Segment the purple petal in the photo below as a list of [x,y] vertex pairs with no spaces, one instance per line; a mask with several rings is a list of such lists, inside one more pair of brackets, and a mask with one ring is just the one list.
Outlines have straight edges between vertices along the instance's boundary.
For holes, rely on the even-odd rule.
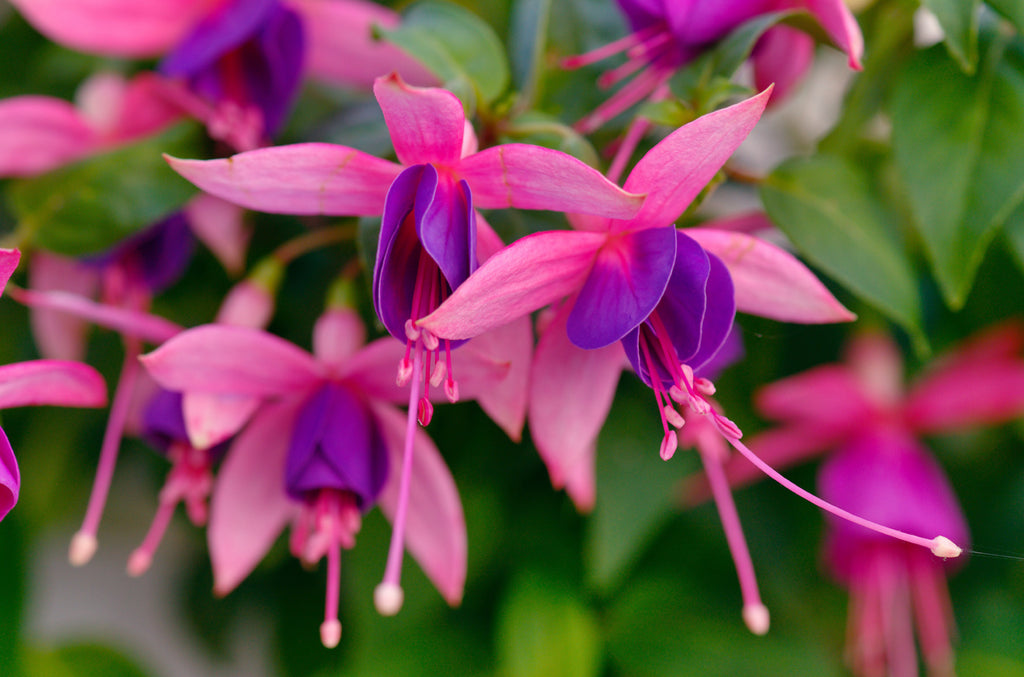
[[33,360],[0,366],[0,408],[41,405],[89,407],[101,407],[106,405],[106,384],[102,377],[95,369],[82,363],[56,360]]
[[183,212],[177,212],[124,240],[106,252],[83,260],[87,264],[103,267],[122,262],[139,271],[149,290],[155,294],[174,284],[183,274],[190,260],[195,247],[195,239],[192,235],[187,218]]
[[192,29],[160,63],[157,69],[163,74],[174,77],[191,77],[210,65],[227,52],[237,47],[253,36],[261,25],[268,20],[271,13],[278,5],[278,0],[228,0],[196,24]]
[[[969,535],[967,525],[955,495],[942,470],[923,446],[905,431],[887,426],[877,426],[864,431],[829,458],[821,468],[818,484],[823,498],[848,511],[887,526],[926,538],[943,535],[962,547],[968,547]],[[834,572],[847,581],[865,547],[888,541],[887,537],[845,521],[831,518],[827,549]]]
[[302,407],[296,420],[286,463],[286,489],[293,499],[301,501],[307,493],[323,489],[333,489],[352,492],[357,496],[360,508],[365,512],[374,504],[388,477],[389,461],[383,438],[372,415],[360,398],[343,384],[327,383],[310,397]]
[[0,522],[17,502],[20,485],[20,474],[17,462],[12,449],[4,431],[0,427]]
[[182,399],[182,393],[159,389],[150,399],[143,413],[142,437],[157,449],[165,453],[173,443],[188,442],[189,438],[186,428],[183,412]]
[[569,339],[577,346],[587,349],[600,348],[614,343],[646,319],[658,304],[669,283],[676,257],[676,231],[672,228],[656,228],[611,237],[598,252],[592,268],[579,294],[568,319],[567,328]]
[[697,353],[688,358],[687,363],[695,370],[699,370],[715,357],[725,342],[732,328],[735,315],[735,304],[733,286],[729,273],[724,264],[714,254],[708,254],[710,269],[705,293],[706,307],[701,327],[700,346]]
[[677,41],[686,45],[704,46],[721,38],[743,23],[762,13],[774,10],[775,0],[735,0],[724,2],[690,0],[681,2],[665,2],[665,9],[666,18]]
[[243,47],[244,75],[250,97],[262,112],[266,134],[271,137],[279,131],[299,92],[304,68],[304,50],[305,34],[301,18],[292,10],[279,6],[252,42]]

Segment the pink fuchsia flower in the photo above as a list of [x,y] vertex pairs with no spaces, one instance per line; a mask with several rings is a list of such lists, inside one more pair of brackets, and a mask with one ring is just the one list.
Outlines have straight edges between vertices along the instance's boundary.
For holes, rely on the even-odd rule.
[[207,124],[213,138],[221,138],[240,150],[257,147],[278,130],[297,93],[308,61],[312,74],[343,84],[365,85],[373,77],[398,68],[420,79],[423,70],[393,46],[376,44],[369,38],[372,24],[397,24],[397,16],[385,9],[357,0],[153,0],[141,4],[127,0],[95,0],[85,3],[74,0],[16,0],[14,4],[35,27],[57,43],[91,53],[133,58],[163,56],[157,70],[188,85],[173,92],[170,99]]
[[[591,167],[561,152],[523,144],[500,145],[477,152],[477,142],[458,99],[446,90],[410,87],[394,75],[376,80],[374,90],[383,111],[400,164],[385,161],[348,147],[316,143],[261,149],[223,160],[201,161],[168,159],[178,172],[209,193],[253,209],[283,213],[370,216],[384,215],[374,274],[374,306],[390,333],[409,344],[410,357],[402,363],[403,380],[414,370],[430,369],[421,383],[445,381],[450,398],[457,394],[449,357],[450,346],[418,330],[415,322],[434,307],[474,269],[479,255],[476,239],[493,240],[493,234],[479,235],[476,208],[515,208],[581,211],[624,218],[636,213],[643,197],[624,192]],[[425,419],[429,419],[429,398],[420,400]],[[494,358],[506,362],[507,353]]]
[[[387,567],[395,586],[403,547],[408,547],[445,598],[454,605],[461,599],[466,569],[465,525],[454,483],[429,438],[389,405],[407,396],[394,382],[392,368],[403,346],[388,337],[361,348],[365,330],[352,310],[329,309],[316,324],[313,356],[283,340],[253,329],[212,325],[188,330],[143,359],[147,368],[163,386],[179,391],[256,396],[266,402],[232,445],[219,474],[212,497],[209,539],[217,593],[226,594],[250,573],[289,520],[293,521],[292,553],[309,563],[326,555],[328,563],[327,601],[321,633],[325,646],[336,646],[342,630],[337,618],[341,547],[352,548],[362,515],[378,502],[394,523],[395,533]],[[396,612],[401,600],[387,599],[392,606],[382,604],[378,594],[378,605]]]
[[[33,405],[100,407],[106,405],[106,386],[102,377],[92,368],[76,362],[53,360],[36,360],[0,366],[0,409]],[[4,518],[17,502],[20,485],[20,474],[16,459],[7,437],[0,427],[0,521]],[[0,249],[0,294],[20,260],[20,251],[13,249]]]
[[[566,61],[567,67],[577,67],[598,61],[625,50],[629,56],[627,63],[605,74],[598,82],[603,86],[610,86],[641,71],[633,79],[578,124],[582,131],[593,131],[624,110],[643,99],[660,92],[676,70],[693,60],[740,25],[761,15],[788,10],[804,10],[811,14],[837,46],[847,53],[851,67],[859,70],[863,47],[863,39],[857,22],[842,0],[741,0],[725,3],[714,0],[617,0],[633,32],[624,38],[592,52]],[[755,47],[752,56],[755,85],[760,90],[774,83],[776,99],[785,95],[808,67],[813,54],[813,40],[806,34],[787,26],[777,26],[766,31]]]

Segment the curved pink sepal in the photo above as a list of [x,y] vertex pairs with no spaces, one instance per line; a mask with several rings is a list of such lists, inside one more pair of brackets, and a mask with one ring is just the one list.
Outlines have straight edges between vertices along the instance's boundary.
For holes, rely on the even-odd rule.
[[15,249],[8,249],[0,248],[0,294],[2,294],[10,277],[16,269],[19,263],[21,254],[19,250]]
[[453,339],[471,338],[554,302],[577,290],[591,269],[597,251],[607,238],[603,233],[563,231],[549,231],[526,236],[503,249],[486,261],[434,312],[418,321],[418,325],[428,329],[439,337]]
[[[521,317],[505,325],[481,334],[452,354],[456,378],[467,397],[472,397],[495,423],[514,441],[520,442],[527,412],[530,367],[533,348],[533,333],[530,318]],[[466,379],[462,379],[462,368],[465,363],[464,355],[494,366],[486,371],[478,369]],[[472,384],[472,379],[481,377],[486,381],[480,384]]]
[[392,44],[372,37],[373,26],[389,29],[397,27],[400,18],[393,11],[375,3],[357,0],[287,0],[287,4],[302,16],[307,48],[306,56],[308,72],[315,78],[342,85],[370,88],[377,77],[397,71],[406,82],[421,85],[435,84],[437,80],[423,66]]
[[838,47],[848,54],[849,66],[857,70],[861,70],[861,62],[864,47],[863,35],[855,18],[843,0],[791,0],[787,4],[791,7],[804,7],[814,16]]
[[805,265],[783,249],[755,237],[740,233],[701,227],[684,231],[706,250],[718,256],[727,267],[734,284],[737,310],[781,321],[797,323],[824,323],[852,321],[857,317],[844,307]]
[[[456,605],[461,602],[467,571],[467,546],[465,522],[461,504],[453,478],[430,438],[420,427],[415,429],[413,461],[405,537],[405,546],[416,559],[425,573],[449,604]],[[389,406],[373,403],[371,407],[381,426],[390,457],[391,471],[378,503],[390,521],[396,510],[406,426],[405,416]]]
[[100,374],[90,366],[77,362],[54,360],[34,360],[0,366],[0,409],[14,407],[37,405],[88,407],[101,407],[107,405],[106,383]]
[[207,193],[251,209],[272,213],[333,215],[338,216],[376,216],[382,214],[385,196],[391,183],[401,170],[400,166],[348,147],[322,143],[305,143],[254,150],[219,160],[186,160],[165,156],[173,169]]
[[556,488],[565,488],[579,510],[585,512],[592,509],[595,498],[595,458],[597,438],[610,410],[621,371],[625,365],[625,357],[619,343],[592,350],[584,350],[572,344],[566,335],[566,322],[572,304],[566,302],[543,331],[538,342],[532,367],[529,406],[530,434]]
[[182,399],[182,409],[187,433],[192,446],[198,449],[206,449],[226,440],[237,433],[247,423],[263,401],[261,397],[229,394],[216,394],[204,392],[184,392]]
[[20,488],[20,473],[16,458],[4,431],[0,427],[0,522],[17,502]]
[[214,0],[65,0],[11,0],[11,2],[36,29],[60,45],[82,51],[105,55],[128,57],[156,56],[173,46],[201,16],[216,4]]
[[475,206],[482,209],[513,207],[519,208],[584,213],[613,218],[629,218],[635,216],[644,202],[643,190],[627,192],[610,181],[594,168],[567,154],[551,149],[525,144],[506,144],[489,148],[463,159],[459,173],[470,185]]
[[[844,365],[823,365],[769,384],[755,394],[756,407],[762,415],[783,421],[807,421],[823,427],[846,428],[870,417],[874,403],[868,399],[861,384]],[[829,406],[822,406],[821,402],[828,402]]]
[[219,595],[227,595],[252,571],[270,548],[297,508],[285,494],[284,482],[285,464],[298,407],[294,403],[269,405],[263,408],[231,446],[218,473],[210,500],[210,519],[207,537],[214,577],[214,592]]
[[20,96],[0,101],[0,177],[31,177],[51,170],[82,157],[98,148],[100,144],[99,135],[74,106],[63,100],[40,96]]
[[191,391],[261,397],[274,396],[301,391],[321,377],[321,367],[311,355],[289,342],[263,331],[244,327],[211,324],[189,329],[168,341],[154,351],[140,358],[150,374],[162,386],[173,391]]
[[660,142],[639,160],[624,184],[624,190],[647,195],[640,212],[631,219],[612,223],[614,230],[627,230],[667,226],[676,220],[731,156],[758,122],[771,94],[770,88],[757,95],[726,108],[706,114],[678,129]]
[[455,95],[445,89],[412,87],[401,80],[396,73],[375,80],[373,89],[386,121],[397,157],[405,166],[429,163],[452,168],[459,162],[463,146],[465,127],[465,116],[461,102]]

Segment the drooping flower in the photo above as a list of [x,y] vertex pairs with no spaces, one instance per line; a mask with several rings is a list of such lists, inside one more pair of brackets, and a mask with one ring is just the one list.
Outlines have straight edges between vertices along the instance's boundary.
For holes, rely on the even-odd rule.
[[[634,76],[607,101],[577,124],[583,132],[593,131],[632,105],[661,91],[673,74],[742,24],[761,15],[788,10],[803,10],[809,12],[838,47],[847,53],[851,68],[859,69],[863,48],[863,38],[855,19],[842,0],[737,0],[727,3],[709,0],[617,0],[633,31],[627,37],[590,53],[566,60],[566,66],[576,67],[596,62],[625,50],[629,57],[626,64],[606,73],[598,82],[607,87]],[[770,28],[756,44],[752,56],[755,86],[761,90],[774,83],[776,99],[785,95],[798,80],[810,63],[813,53],[813,40],[805,33],[784,25]]]
[[[259,397],[264,403],[233,443],[217,478],[212,499],[209,540],[217,593],[227,594],[254,568],[289,520],[293,523],[291,546],[294,555],[312,564],[326,555],[328,564],[327,597],[321,635],[325,646],[336,646],[342,629],[337,619],[341,548],[351,548],[363,514],[379,502],[399,533],[398,548],[408,547],[445,598],[454,605],[460,600],[466,571],[465,527],[455,485],[434,446],[423,432],[412,428],[390,404],[408,397],[394,382],[393,367],[403,347],[389,337],[360,348],[366,334],[354,311],[333,307],[316,324],[313,356],[279,338],[248,328],[211,325],[188,330],[143,359],[149,371],[163,386],[187,393],[234,394]],[[388,568],[400,566],[400,553],[389,553]],[[414,454],[405,453],[409,443],[416,448]]]
[[128,0],[103,0],[86,4],[73,0],[50,0],[44,3],[18,0],[14,4],[32,25],[59,44],[92,53],[131,58],[163,56],[157,70],[185,86],[163,89],[164,98],[206,124],[213,138],[221,139],[238,149],[251,149],[265,144],[280,127],[297,94],[304,73],[342,84],[366,85],[374,77],[397,68],[421,82],[424,70],[391,45],[375,43],[370,36],[372,24],[394,25],[398,18],[388,10],[359,0],[151,0],[142,4]]
[[[102,376],[89,366],[77,362],[57,360],[34,360],[0,366],[0,409],[15,407],[41,405],[88,407],[103,407],[106,403],[106,386]],[[0,427],[0,521],[17,503],[20,486],[20,474],[16,459],[7,437]],[[0,295],[20,260],[20,251],[12,249],[0,249]]]
[[[845,363],[821,366],[770,384],[757,393],[756,404],[761,413],[781,424],[751,438],[749,446],[777,466],[789,465],[834,449],[823,464],[819,478],[822,494],[838,505],[869,518],[914,533],[943,533],[966,544],[967,528],[949,483],[918,437],[1008,421],[1024,413],[1024,327],[1012,322],[983,332],[942,357],[906,388],[902,385],[903,367],[899,351],[890,338],[880,334],[859,335],[849,346]],[[952,658],[949,638],[953,621],[943,577],[950,567],[920,552],[852,526],[830,520],[826,547],[827,563],[837,579],[850,587],[850,660],[859,675],[917,675],[913,630],[915,623],[924,660],[935,675],[949,674]],[[733,486],[749,482],[756,474],[747,462],[735,457],[725,464],[726,477]],[[699,478],[686,489],[691,501],[707,497],[707,482]]]

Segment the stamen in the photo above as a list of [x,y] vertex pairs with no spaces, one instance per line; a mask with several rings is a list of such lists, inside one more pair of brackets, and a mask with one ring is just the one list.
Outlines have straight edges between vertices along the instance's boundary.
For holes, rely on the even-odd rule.
[[411,342],[415,343],[421,336],[421,331],[415,324],[412,319],[407,319],[404,326],[404,329],[407,339]]
[[437,350],[439,346],[439,339],[432,333],[426,330],[421,330],[420,329],[424,348],[428,351],[432,352]]
[[[326,648],[335,648],[339,643],[342,631],[341,624],[338,618],[338,611],[340,591],[340,552],[341,544],[336,535],[338,530],[336,525],[332,524],[328,526],[333,536],[330,545],[327,550],[327,571],[325,601],[325,618],[320,627],[321,641]],[[337,519],[337,512],[332,517]]]
[[705,397],[712,397],[716,392],[716,388],[712,382],[709,379],[701,377],[694,380],[694,389],[700,394]]
[[636,46],[665,30],[664,24],[656,24],[621,38],[589,52],[564,58],[561,62],[561,67],[568,70],[572,70],[601,61],[607,58]]
[[444,362],[438,360],[434,365],[429,380],[431,387],[439,387],[447,375],[447,370]]
[[408,509],[417,418],[419,382],[422,374],[421,361],[421,354],[418,350],[413,353],[412,381],[408,406],[406,430],[397,504],[393,521],[392,535],[383,579],[374,592],[375,605],[379,613],[390,616],[396,614],[401,608],[404,597],[400,584],[401,569],[404,550],[404,534]]
[[408,354],[408,348],[407,353],[400,361],[396,378],[396,385],[399,387],[405,387],[411,379],[413,366]]
[[448,377],[445,387],[445,393],[450,402],[455,404],[459,399],[459,391],[457,383],[454,378],[454,374],[452,362],[451,349],[451,344],[449,340],[445,338],[445,356],[446,370]]
[[[852,523],[911,544],[927,548],[936,556],[946,558],[958,557],[963,550],[954,544],[951,540],[941,535],[928,539],[888,527],[855,515],[830,503],[803,489],[781,475],[742,443],[739,438],[726,434],[721,424],[719,427],[728,442],[760,470],[781,485],[820,508]],[[716,414],[716,419],[721,418]]]
[[730,488],[722,466],[722,459],[725,450],[712,448],[716,445],[724,447],[720,438],[711,434],[713,438],[697,445],[709,481],[738,577],[744,604],[742,615],[745,623],[753,634],[762,635],[768,631],[770,623],[770,614],[761,600],[753,564]]
[[129,409],[140,367],[139,356],[141,352],[140,342],[132,337],[125,337],[125,357],[103,439],[95,478],[82,526],[73,538],[69,550],[69,561],[74,566],[81,566],[89,562],[97,549],[96,536],[111,484],[119,450],[120,443],[126,423]]
[[667,461],[671,459],[678,447],[678,438],[675,431],[667,431],[661,443],[659,453],[662,460]]
[[177,500],[167,501],[162,496],[152,523],[141,545],[133,551],[129,558],[127,566],[127,573],[134,577],[141,576],[150,568],[154,555],[170,523],[177,505]]
[[597,130],[607,122],[654,92],[671,77],[672,71],[651,68],[640,73],[632,80],[574,125],[574,129],[581,133],[590,133]]
[[433,413],[433,405],[426,397],[421,397],[417,405],[417,419],[420,425],[424,427],[428,426],[432,419]]
[[685,423],[683,416],[670,405],[672,404],[666,404],[662,409],[664,418],[675,428],[679,429],[683,427]]

